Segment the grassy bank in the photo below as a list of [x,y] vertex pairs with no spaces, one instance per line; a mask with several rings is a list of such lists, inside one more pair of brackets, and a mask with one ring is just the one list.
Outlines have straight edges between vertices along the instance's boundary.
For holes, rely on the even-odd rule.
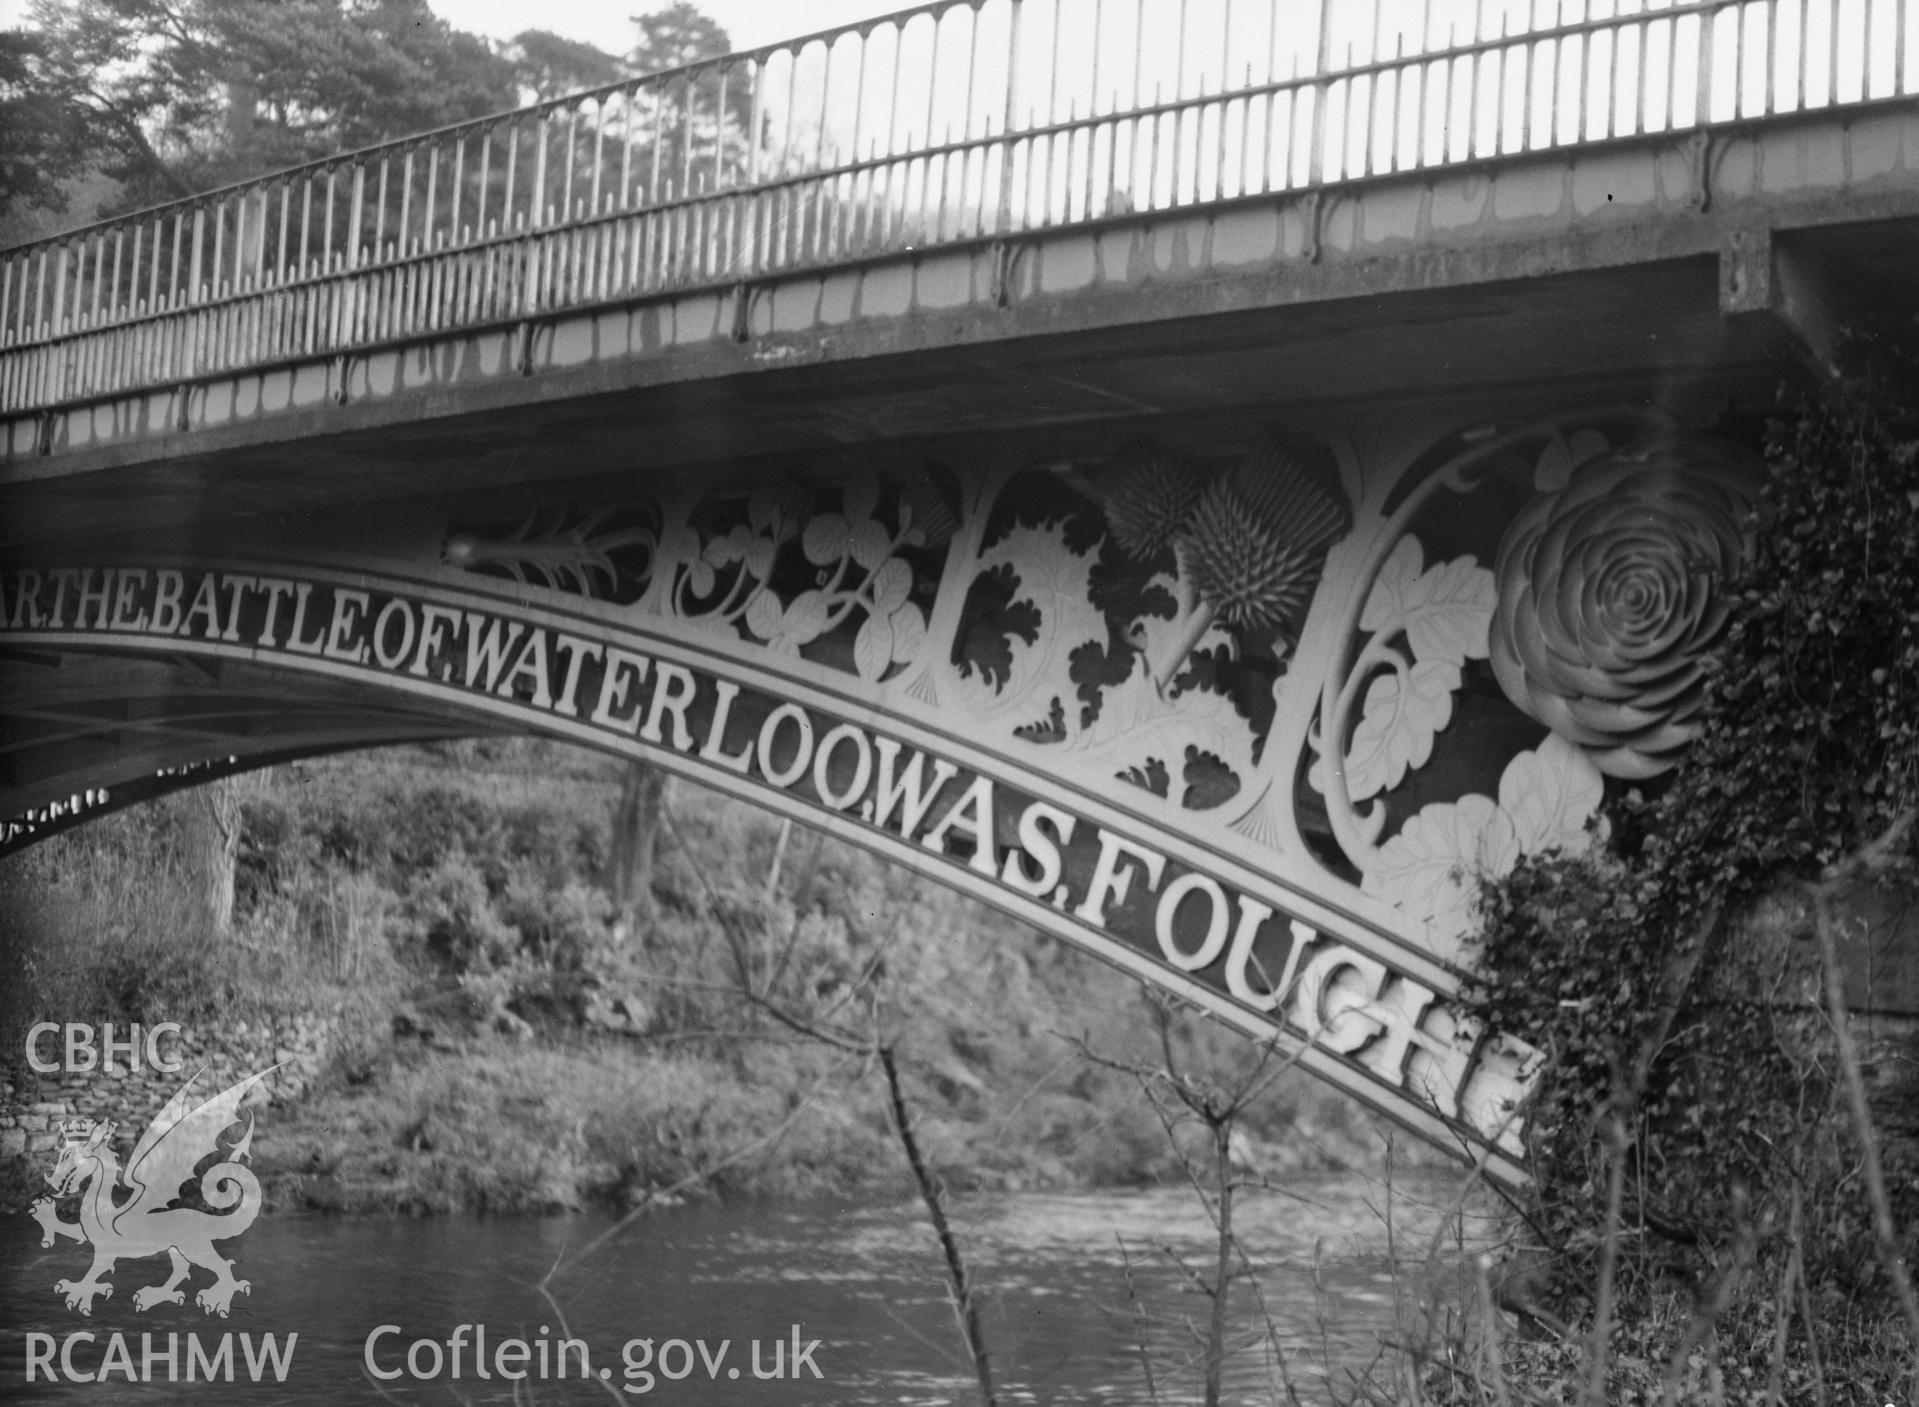
[[[176,1022],[209,1030],[302,1010],[332,1014],[336,1035],[310,1095],[263,1120],[255,1151],[273,1206],[357,1210],[517,1212],[629,1204],[645,1194],[771,1196],[910,1191],[876,1071],[795,1031],[784,1017],[831,1022],[872,1006],[894,1039],[927,1152],[955,1188],[1110,1186],[1179,1176],[1177,1155],[1135,1079],[1085,1058],[1076,1041],[1124,1063],[1151,1064],[1161,1056],[1134,982],[979,905],[825,837],[794,831],[769,893],[779,828],[748,808],[680,786],[668,797],[651,900],[622,915],[608,894],[618,764],[551,743],[490,741],[359,754],[275,770],[246,782],[232,933],[216,938],[198,918],[187,847],[192,793],[131,809],[36,847],[0,866],[0,903],[11,972],[0,1034],[17,1067],[25,1028],[36,1020]],[[1363,1114],[1295,1072],[1278,1080],[1247,1115],[1241,1137],[1263,1168],[1284,1168],[1366,1156],[1380,1138]],[[1227,1070],[1256,1056],[1246,1041],[1192,1018],[1175,1018],[1176,1046],[1193,1068]]]

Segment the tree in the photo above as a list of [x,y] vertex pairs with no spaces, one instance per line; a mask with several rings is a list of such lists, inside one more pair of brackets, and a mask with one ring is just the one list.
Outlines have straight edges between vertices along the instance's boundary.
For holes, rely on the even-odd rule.
[[44,53],[44,37],[24,30],[0,31],[0,209],[21,205],[37,206],[58,214],[69,203],[63,179],[83,167],[93,143],[83,113],[72,103],[48,103],[36,89],[32,76]]
[[[29,0],[30,28],[0,32],[0,217],[18,226],[25,211],[63,213],[94,220],[354,149],[718,55],[731,49],[726,30],[685,0],[636,19],[638,42],[624,58],[537,28],[502,46],[454,29],[433,14],[428,0]],[[694,166],[734,164],[750,121],[751,93],[744,75],[711,71],[668,94],[655,110],[669,182],[682,170],[690,130]],[[108,177],[115,185],[75,202],[75,186],[85,177]]]
[[98,170],[120,182],[119,208],[137,208],[350,149],[510,108],[518,101],[514,65],[479,37],[456,31],[434,16],[426,0],[31,0],[32,32],[12,35],[0,61],[0,100],[14,92],[44,131],[27,133],[35,159],[3,191],[9,206],[49,198],[48,184]]
[[[682,194],[721,183],[722,174],[735,174],[743,167],[752,137],[752,75],[747,66],[709,67],[664,85],[642,99],[646,126],[658,143],[656,170],[664,188],[658,194]],[[644,74],[660,73],[730,54],[732,40],[725,29],[685,0],[677,0],[660,11],[635,17],[639,38],[628,59],[635,70]]]
[[631,65],[595,46],[547,31],[534,29],[520,32],[504,50],[515,71],[523,95],[534,101],[545,101],[572,93],[611,85],[635,72]]
[[727,30],[685,0],[679,0],[659,11],[633,18],[638,33],[635,45],[624,57],[610,54],[593,45],[541,29],[522,30],[502,51],[514,71],[523,93],[531,101],[546,101],[578,92],[609,86],[629,77],[670,70],[729,53],[732,45]]
[[608,888],[624,919],[630,926],[639,910],[650,901],[659,835],[667,794],[667,775],[655,765],[635,760],[623,769],[621,789],[611,826]]
[[629,59],[637,72],[648,73],[685,66],[707,58],[722,56],[732,51],[730,36],[723,27],[686,0],[676,0],[659,11],[634,17],[638,39]]
[[228,776],[195,788],[186,797],[183,864],[192,878],[196,925],[213,939],[223,939],[231,933],[239,843],[242,829],[242,781]]

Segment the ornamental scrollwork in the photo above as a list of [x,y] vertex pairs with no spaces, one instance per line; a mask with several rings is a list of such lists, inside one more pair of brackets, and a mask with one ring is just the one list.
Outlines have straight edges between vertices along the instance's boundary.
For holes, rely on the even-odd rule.
[[1327,545],[1346,530],[1346,507],[1331,472],[1272,438],[1225,462],[1194,462],[1151,442],[1124,446],[1103,459],[1057,464],[1015,479],[1002,496],[986,529],[941,694],[1001,736],[1047,749],[1045,763],[1096,787],[1123,780],[1178,811],[1213,811],[1239,792],[1256,768],[1273,692],[1320,572]]
[[[1721,584],[1742,557],[1754,473],[1737,449],[1683,431],[1651,412],[1627,411],[1576,416],[1464,437],[1382,492],[1373,484],[1328,572],[1341,579],[1315,601],[1326,613],[1307,627],[1323,660],[1315,706],[1282,709],[1266,759],[1275,769],[1296,758],[1292,813],[1268,830],[1356,877],[1362,892],[1398,911],[1402,924],[1451,957],[1472,929],[1472,899],[1480,878],[1504,875],[1523,855],[1582,848],[1602,826],[1606,778],[1645,782],[1675,765],[1701,704],[1706,657],[1726,622]],[[1495,543],[1477,523],[1502,525]]]
[[631,506],[583,508],[570,504],[536,509],[516,519],[450,526],[442,546],[442,563],[454,568],[595,599],[625,603],[639,599],[648,586],[659,547],[660,515],[656,504],[646,500]]
[[931,461],[835,474],[765,474],[667,493],[618,508],[540,510],[512,522],[453,526],[441,549],[445,566],[615,604],[725,646],[819,666],[1080,789],[1191,827],[1211,844],[1390,911],[1389,921],[1451,959],[1470,932],[1476,883],[1536,853],[1584,846],[1601,827],[1609,788],[1657,784],[1682,757],[1704,702],[1707,659],[1728,618],[1721,584],[1745,556],[1757,474],[1747,455],[1644,407],[1613,407],[1460,430],[1426,442],[1382,425],[1366,441],[1278,432],[1182,447],[1144,439],[1058,461],[955,472]]
[[895,677],[920,658],[925,646],[928,608],[938,585],[940,563],[957,524],[952,492],[931,470],[895,476],[866,473],[834,485],[814,486],[794,480],[767,481],[742,496],[707,498],[663,536],[663,556],[675,565],[661,604],[664,613],[692,625],[716,629],[782,654],[803,657],[850,672],[874,685]]
[[1495,570],[1499,603],[1490,637],[1492,667],[1513,704],[1587,752],[1602,774],[1638,781],[1669,771],[1692,735],[1703,697],[1706,656],[1725,626],[1729,606],[1718,586],[1749,548],[1745,520],[1754,505],[1750,476],[1730,448],[1697,435],[1664,434],[1593,456],[1530,500],[1502,538]]

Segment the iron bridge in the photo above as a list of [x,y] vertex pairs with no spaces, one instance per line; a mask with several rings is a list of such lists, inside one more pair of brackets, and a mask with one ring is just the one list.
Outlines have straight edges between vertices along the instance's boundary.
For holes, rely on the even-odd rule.
[[112,809],[217,775],[338,749],[501,732],[537,733],[644,760],[832,833],[982,898],[1196,1003],[1505,1182],[1522,1180],[1524,1097],[1538,1054],[1475,1029],[1457,1010],[1477,881],[1541,850],[1590,844],[1607,796],[1656,785],[1684,752],[1723,607],[1712,585],[1745,551],[1756,427],[1782,381],[1824,374],[1842,320],[1919,294],[1919,29],[1912,0],[1429,0],[1389,23],[1378,8],[1265,0],[950,0],[349,154],[0,253],[0,839],[13,850]]

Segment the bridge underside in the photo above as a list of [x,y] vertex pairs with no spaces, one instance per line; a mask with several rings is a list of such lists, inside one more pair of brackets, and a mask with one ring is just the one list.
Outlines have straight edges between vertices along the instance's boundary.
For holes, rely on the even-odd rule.
[[554,493],[680,473],[750,475],[763,466],[812,466],[885,444],[901,455],[977,439],[1016,440],[1037,458],[1136,426],[1174,422],[1229,439],[1251,422],[1319,420],[1355,404],[1446,407],[1463,421],[1488,409],[1621,399],[1656,401],[1695,418],[1739,401],[1758,405],[1796,365],[1829,352],[1831,326],[1844,311],[1913,299],[1915,220],[1897,220],[1799,235],[1776,246],[1818,282],[1813,306],[1727,316],[1721,255],[1238,311],[1210,312],[1208,289],[1180,289],[1166,318],[1078,328],[1059,308],[954,317],[950,336],[924,327],[906,349],[881,336],[845,355],[760,360],[730,346],[662,368],[605,367],[542,374],[537,386],[331,407],[258,433],[178,435],[132,452],[101,451],[19,464],[6,489],[0,546],[10,557],[70,541],[166,539],[199,549],[242,521],[252,533],[356,504],[377,519],[392,503],[482,492],[537,501]]
[[409,710],[366,690],[295,678],[251,663],[195,659],[188,656],[131,659],[76,650],[46,652],[10,650],[0,671],[0,717],[4,717],[8,816],[54,810],[35,830],[43,837],[102,813],[223,775],[302,757],[387,744],[468,736],[488,730],[484,722]]

